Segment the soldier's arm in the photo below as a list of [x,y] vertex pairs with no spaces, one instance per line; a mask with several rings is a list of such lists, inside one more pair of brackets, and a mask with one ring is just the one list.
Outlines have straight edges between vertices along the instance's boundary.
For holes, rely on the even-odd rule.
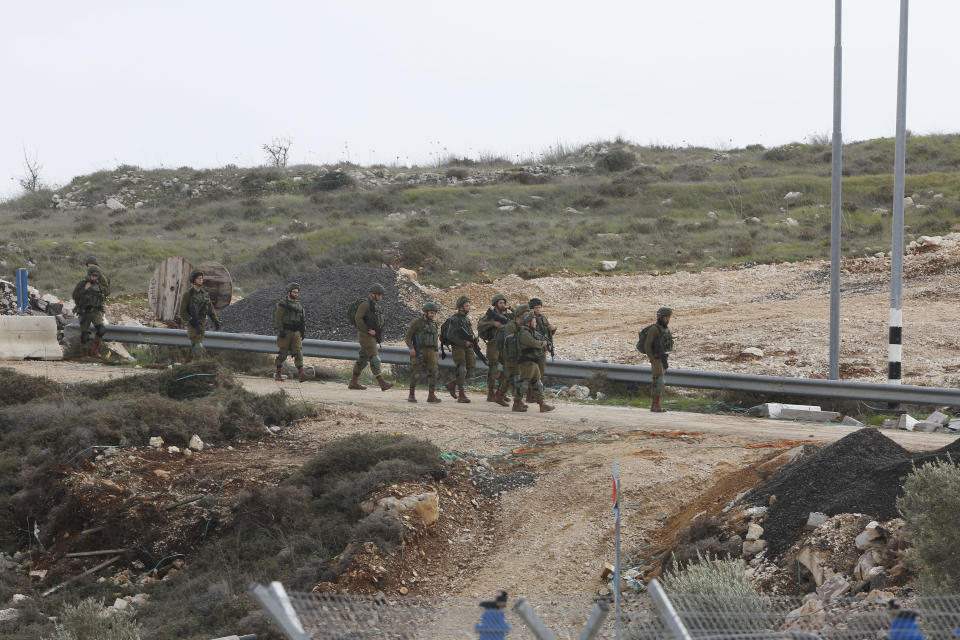
[[654,358],[653,348],[655,341],[659,334],[659,328],[655,326],[648,331],[643,347],[644,352],[650,359]]
[[368,333],[369,328],[366,322],[365,318],[370,308],[370,302],[368,300],[363,302],[359,305],[354,319],[358,330],[362,333]]
[[275,315],[275,329],[279,332],[283,330],[283,319],[284,311],[281,303],[278,303],[276,308]]
[[538,340],[528,331],[520,331],[519,341],[520,347],[543,348],[547,345],[547,341]]
[[405,335],[404,341],[407,347],[411,349],[414,348],[413,339],[414,335],[418,332],[422,323],[420,319],[418,318],[411,322]]
[[189,313],[189,308],[190,290],[188,289],[181,299],[178,310],[177,318],[182,323],[188,322],[190,318]]
[[72,294],[72,298],[76,306],[80,308],[84,282],[80,281],[75,287]]
[[105,297],[109,297],[111,293],[111,289],[110,282],[109,278],[101,272],[101,276],[99,279],[101,283],[101,288],[102,292]]
[[207,311],[208,315],[213,322],[219,323],[219,319],[217,315],[216,311],[213,305],[212,300],[209,300],[209,306],[207,307]]

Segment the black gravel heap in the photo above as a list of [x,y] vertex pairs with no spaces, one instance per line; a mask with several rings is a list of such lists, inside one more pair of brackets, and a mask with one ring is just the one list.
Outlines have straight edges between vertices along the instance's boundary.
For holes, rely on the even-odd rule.
[[421,313],[422,304],[433,300],[406,278],[399,278],[393,269],[350,266],[339,266],[296,276],[287,281],[279,282],[264,288],[225,308],[218,314],[226,332],[275,335],[274,318],[277,303],[286,297],[286,284],[291,280],[300,284],[300,302],[304,305],[306,321],[306,338],[345,341],[356,341],[356,328],[347,322],[346,312],[352,301],[368,297],[370,284],[378,282],[385,288],[382,304],[385,318],[384,341],[402,341],[409,323]]
[[763,526],[763,538],[769,541],[768,557],[777,557],[792,546],[805,526],[810,512],[816,511],[831,516],[843,513],[863,513],[882,521],[899,517],[896,501],[901,494],[904,479],[914,467],[938,459],[946,460],[948,454],[956,461],[960,461],[960,439],[936,451],[912,454],[874,428],[863,428],[852,433],[808,458],[796,462],[765,484],[748,494],[743,501],[748,504],[767,506],[771,495],[776,495],[776,501],[769,508]]

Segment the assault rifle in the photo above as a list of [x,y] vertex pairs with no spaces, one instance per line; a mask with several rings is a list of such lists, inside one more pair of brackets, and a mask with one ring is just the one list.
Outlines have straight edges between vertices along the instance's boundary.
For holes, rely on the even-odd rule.
[[[462,327],[457,327],[456,332],[457,336],[465,342],[472,342],[471,347],[478,360],[489,366],[489,362],[478,344],[478,339],[465,331]],[[444,348],[445,345],[454,343],[447,341],[445,337],[441,336],[441,359],[445,359],[446,355]]]
[[547,349],[550,354],[552,360],[555,356],[554,340],[553,338],[555,330],[552,331],[548,330],[547,335],[541,337],[547,341]]
[[504,315],[500,314],[491,307],[486,312],[485,317],[492,321],[499,322],[502,326],[510,322],[510,319]]

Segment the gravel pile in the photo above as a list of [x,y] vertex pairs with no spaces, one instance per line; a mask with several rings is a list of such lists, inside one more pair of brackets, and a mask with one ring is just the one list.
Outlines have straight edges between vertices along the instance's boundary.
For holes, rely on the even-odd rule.
[[816,511],[831,516],[843,513],[863,513],[881,521],[899,517],[896,503],[905,477],[917,466],[936,459],[946,459],[948,454],[955,460],[960,460],[960,439],[938,450],[912,454],[874,428],[864,428],[854,432],[810,457],[797,462],[745,497],[744,503],[767,506],[772,495],[777,499],[769,508],[763,525],[765,538],[769,541],[769,557],[779,556],[794,543],[806,524],[809,513]]
[[[419,314],[423,304],[433,299],[406,277],[400,277],[392,269],[348,266],[327,268],[311,273],[299,275],[290,279],[300,284],[300,300],[304,307],[306,319],[306,338],[347,341],[356,340],[356,328],[347,322],[346,311],[353,300],[367,297],[370,284],[377,282],[384,286],[385,293],[381,302],[385,315],[384,341],[402,341],[409,323]],[[225,332],[276,335],[273,322],[276,304],[286,297],[286,280],[264,288],[225,308],[219,314]]]
[[533,484],[541,474],[537,474],[524,471],[516,471],[503,474],[498,474],[486,467],[478,467],[472,470],[472,478],[481,494],[487,497],[495,497],[504,492]]

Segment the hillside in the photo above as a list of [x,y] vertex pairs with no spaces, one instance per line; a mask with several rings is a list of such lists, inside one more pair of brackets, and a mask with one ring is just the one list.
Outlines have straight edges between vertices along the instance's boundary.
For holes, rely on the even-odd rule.
[[[512,272],[525,277],[565,272],[592,273],[600,260],[617,260],[616,273],[705,269],[741,263],[789,261],[828,257],[829,246],[830,147],[820,144],[793,144],[767,149],[759,145],[723,151],[700,148],[641,147],[620,141],[587,145],[576,150],[556,149],[536,163],[516,164],[498,158],[482,163],[454,158],[438,167],[322,167],[303,165],[282,168],[144,169],[126,165],[77,178],[56,191],[37,192],[0,204],[0,277],[10,276],[16,266],[29,266],[33,285],[66,296],[79,276],[82,257],[93,253],[112,277],[116,293],[143,293],[155,264],[169,255],[221,261],[231,269],[238,292],[244,295],[293,274],[341,264],[404,266],[421,270],[421,280],[437,285],[495,278]],[[844,256],[870,255],[889,249],[892,190],[893,140],[879,139],[847,145],[844,151]],[[951,231],[960,202],[960,135],[913,137],[908,141],[907,190],[914,203],[906,212],[907,239]]]

